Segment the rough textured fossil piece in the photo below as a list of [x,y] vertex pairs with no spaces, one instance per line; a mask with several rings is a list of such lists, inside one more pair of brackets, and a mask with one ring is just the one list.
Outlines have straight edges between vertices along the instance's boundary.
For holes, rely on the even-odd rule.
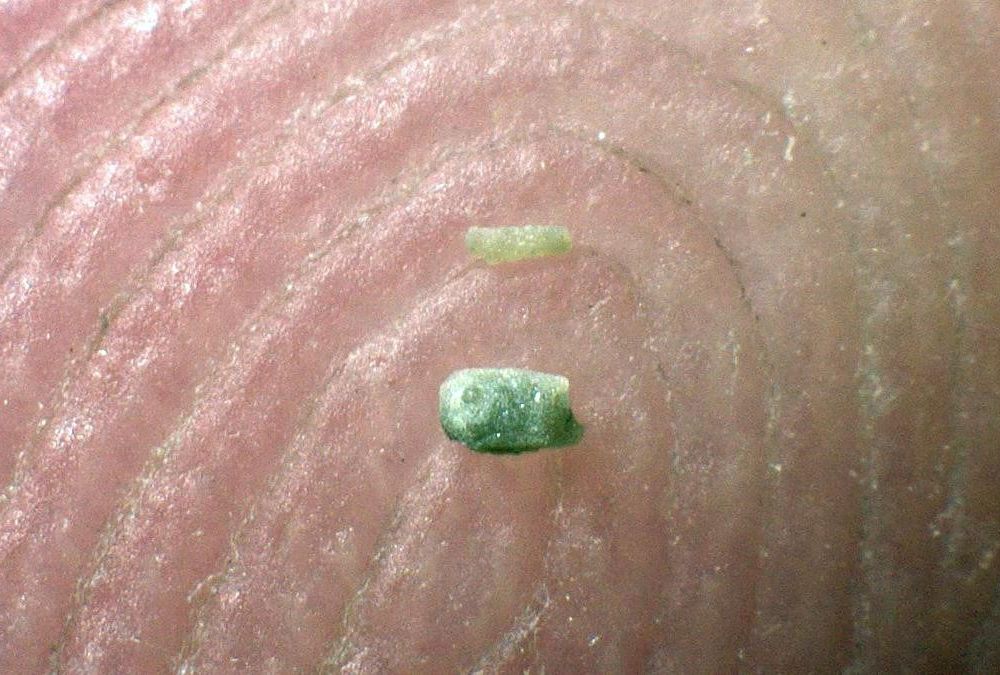
[[561,226],[530,226],[488,228],[472,227],[467,231],[465,240],[467,248],[473,257],[482,259],[490,264],[515,261],[564,253],[571,249],[572,241],[568,229]]
[[559,447],[576,443],[582,438],[583,428],[573,417],[568,396],[569,381],[563,376],[513,368],[476,368],[456,371],[445,380],[440,389],[439,400],[440,421],[446,435],[476,451],[498,453],[516,453],[548,447]]

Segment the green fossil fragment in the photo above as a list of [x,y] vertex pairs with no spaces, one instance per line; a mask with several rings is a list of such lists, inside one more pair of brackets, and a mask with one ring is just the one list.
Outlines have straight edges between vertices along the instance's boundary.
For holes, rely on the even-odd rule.
[[511,368],[476,368],[456,371],[449,376],[439,388],[439,411],[442,428],[450,439],[459,441],[475,451],[506,454],[514,454],[542,448],[572,445],[581,440],[583,429],[572,414],[568,395],[569,381],[563,376]]
[[472,227],[467,231],[465,239],[467,249],[473,257],[482,259],[489,264],[501,263],[565,253],[571,249],[572,243],[568,229],[561,226],[522,226],[518,227],[500,227],[494,228]]

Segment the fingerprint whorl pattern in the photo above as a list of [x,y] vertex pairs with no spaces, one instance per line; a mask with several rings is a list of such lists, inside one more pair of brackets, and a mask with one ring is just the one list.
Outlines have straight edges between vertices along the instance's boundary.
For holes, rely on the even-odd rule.
[[[121,2],[71,3],[59,12],[26,2],[46,40],[15,43],[0,94],[2,291],[0,306],[5,491],[0,502],[0,664],[8,671],[48,664],[65,671],[342,668],[360,672],[430,668],[518,669],[547,663],[612,672],[691,665],[726,671],[745,658],[763,667],[794,667],[800,655],[838,664],[865,625],[856,607],[878,591],[842,592],[861,576],[859,531],[883,516],[857,483],[826,480],[863,469],[855,375],[862,324],[853,294],[859,259],[819,152],[796,137],[794,122],[767,96],[710,68],[628,12],[581,3],[404,1],[340,2]],[[456,452],[441,440],[434,414],[437,385],[452,368],[495,362],[568,373],[589,432],[578,452],[525,457],[512,464]],[[469,263],[460,242],[465,227],[531,221],[572,225],[577,254],[514,269],[488,270]]]

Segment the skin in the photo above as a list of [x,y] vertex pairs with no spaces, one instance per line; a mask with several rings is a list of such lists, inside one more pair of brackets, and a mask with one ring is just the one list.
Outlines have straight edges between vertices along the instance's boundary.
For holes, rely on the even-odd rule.
[[[980,0],[801,3],[789,0],[583,2],[426,0],[199,2],[26,0],[0,3],[0,480],[0,672],[453,672],[995,671],[1000,665],[1000,227],[1000,79],[1000,8]],[[579,446],[509,457],[480,455],[444,438],[437,421],[437,387],[452,370],[496,364],[566,374],[585,437]],[[470,225],[566,224],[575,244],[569,255],[494,267],[469,260],[462,239]]]

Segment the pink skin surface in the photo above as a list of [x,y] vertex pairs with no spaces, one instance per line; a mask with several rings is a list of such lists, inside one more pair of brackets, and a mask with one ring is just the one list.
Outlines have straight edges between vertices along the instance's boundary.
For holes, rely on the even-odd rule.
[[[791,0],[595,1],[321,0],[0,0],[0,636],[0,672],[759,672],[1000,670],[1000,108],[1000,8],[976,0],[802,3]],[[506,458],[475,454],[443,437],[436,415],[437,386],[453,369],[500,364],[566,374],[585,437],[579,446]],[[565,257],[493,267],[472,262],[461,243],[469,225],[565,224],[576,245]]]

